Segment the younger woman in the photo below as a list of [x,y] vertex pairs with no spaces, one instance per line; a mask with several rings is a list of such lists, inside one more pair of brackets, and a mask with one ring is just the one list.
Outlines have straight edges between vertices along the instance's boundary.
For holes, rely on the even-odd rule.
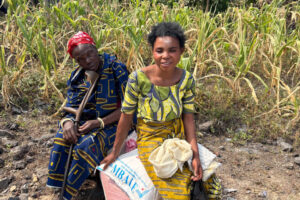
[[[184,51],[185,37],[183,30],[177,23],[171,22],[162,22],[152,28],[151,32],[148,36],[148,41],[152,48],[152,53],[155,63],[140,70],[133,72],[129,77],[122,106],[122,114],[118,125],[115,142],[114,141],[113,150],[101,163],[105,163],[104,169],[118,157],[122,143],[126,137],[133,118],[133,114],[137,111],[137,133],[138,137],[137,142],[139,157],[153,183],[158,190],[162,198],[167,199],[182,199],[186,200],[190,199],[190,184],[191,180],[196,181],[202,179],[202,171],[195,132],[194,115],[195,110],[194,105],[194,99],[195,83],[192,74],[184,70],[176,67]],[[193,154],[192,160],[193,174],[185,164],[182,173],[179,169],[171,178],[159,178],[154,171],[152,164],[148,160],[150,153],[162,144],[167,138],[174,138],[185,139],[191,146]]]

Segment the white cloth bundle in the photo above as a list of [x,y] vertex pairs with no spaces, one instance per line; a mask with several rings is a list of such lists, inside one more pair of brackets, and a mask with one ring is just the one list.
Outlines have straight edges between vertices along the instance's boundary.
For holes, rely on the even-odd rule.
[[149,162],[153,164],[154,170],[158,177],[163,178],[169,178],[173,176],[179,168],[182,172],[183,163],[187,161],[192,158],[193,152],[192,153],[191,145],[185,140],[181,140],[177,138],[172,138],[174,139],[166,139],[163,143],[162,145],[157,148],[150,154],[149,158]]
[[[161,146],[157,147],[149,156],[149,162],[153,164],[154,170],[157,176],[161,178],[169,178],[173,176],[179,168],[182,172],[183,163],[187,161],[189,165],[189,170],[193,171],[191,163],[192,159],[192,154],[191,146],[186,140],[175,138],[171,139],[166,139]],[[205,181],[210,177],[221,164],[213,160],[215,159],[216,155],[203,146],[198,144],[199,155],[203,171],[203,175],[202,180]]]

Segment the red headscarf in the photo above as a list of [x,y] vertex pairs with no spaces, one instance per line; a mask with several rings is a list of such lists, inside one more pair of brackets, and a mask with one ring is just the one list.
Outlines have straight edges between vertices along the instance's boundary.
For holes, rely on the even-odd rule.
[[72,38],[69,39],[68,44],[68,49],[67,51],[70,55],[72,58],[72,52],[75,47],[80,44],[90,44],[95,45],[93,38],[92,38],[85,32],[79,31],[79,32],[75,34]]

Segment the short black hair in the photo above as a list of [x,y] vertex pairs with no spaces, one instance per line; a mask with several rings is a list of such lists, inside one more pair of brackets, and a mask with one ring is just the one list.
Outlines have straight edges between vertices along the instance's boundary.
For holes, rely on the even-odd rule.
[[185,44],[186,38],[184,34],[184,30],[182,28],[178,23],[174,22],[161,22],[154,26],[153,25],[151,31],[148,35],[148,41],[151,46],[154,47],[154,44],[157,37],[161,37],[168,36],[172,37],[177,38],[179,42],[180,48],[184,48]]

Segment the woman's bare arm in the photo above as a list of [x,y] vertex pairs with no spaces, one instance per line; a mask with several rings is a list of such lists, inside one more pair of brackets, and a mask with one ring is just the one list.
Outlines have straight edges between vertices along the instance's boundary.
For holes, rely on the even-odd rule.
[[133,114],[128,114],[122,113],[118,125],[117,129],[116,136],[114,143],[112,152],[102,160],[101,164],[105,164],[104,166],[104,170],[118,157],[123,143],[126,138],[131,127],[133,118]]
[[105,125],[108,125],[113,123],[119,120],[121,115],[121,108],[117,108],[116,110],[104,117],[102,119]]
[[193,153],[192,165],[194,170],[194,176],[191,178],[195,181],[200,180],[202,177],[202,169],[200,161],[198,148],[197,143],[196,132],[195,134],[196,128],[195,130],[194,114],[192,113],[185,113],[182,115],[184,127],[186,139],[191,145]]

